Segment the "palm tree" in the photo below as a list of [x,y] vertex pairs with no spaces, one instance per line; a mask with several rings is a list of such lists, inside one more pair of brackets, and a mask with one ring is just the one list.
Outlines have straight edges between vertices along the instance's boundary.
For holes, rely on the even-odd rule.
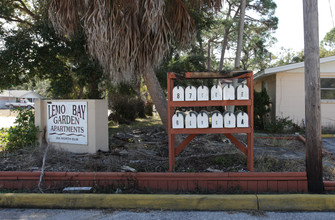
[[192,40],[195,30],[194,22],[189,12],[189,8],[200,10],[205,7],[209,9],[220,9],[221,5],[221,0],[51,0],[49,7],[49,17],[56,31],[62,35],[71,37],[82,28],[86,36],[88,50],[92,57],[97,58],[106,73],[110,75],[112,82],[129,82],[143,75],[143,77],[153,101],[166,129],[168,124],[167,103],[166,98],[153,70],[162,60],[169,48],[169,44],[173,41],[179,44],[180,48]]

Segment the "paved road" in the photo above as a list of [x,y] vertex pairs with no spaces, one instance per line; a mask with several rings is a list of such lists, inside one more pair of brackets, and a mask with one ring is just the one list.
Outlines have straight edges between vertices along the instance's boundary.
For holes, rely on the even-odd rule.
[[14,125],[14,120],[15,122],[16,117],[10,117],[0,116],[0,128],[7,128]]
[[15,219],[26,220],[59,220],[76,219],[81,220],[90,219],[101,220],[101,219],[144,220],[158,219],[165,220],[185,220],[190,219],[194,220],[231,219],[236,220],[271,219],[276,220],[280,219],[291,220],[299,219],[317,220],[321,219],[326,220],[335,218],[335,212],[254,212],[224,212],[194,211],[163,211],[141,210],[125,211],[103,210],[68,210],[60,209],[56,210],[48,209],[0,209],[0,219],[5,220],[11,220]]
[[335,155],[335,138],[323,138],[322,141],[322,145],[325,149],[329,151]]

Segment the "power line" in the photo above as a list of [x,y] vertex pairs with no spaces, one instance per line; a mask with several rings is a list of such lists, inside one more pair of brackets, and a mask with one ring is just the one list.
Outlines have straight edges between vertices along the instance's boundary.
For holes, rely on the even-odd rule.
[[330,0],[327,1],[329,1],[330,11],[332,19],[333,27],[334,28],[335,27],[334,22],[333,16],[332,9],[331,5]]

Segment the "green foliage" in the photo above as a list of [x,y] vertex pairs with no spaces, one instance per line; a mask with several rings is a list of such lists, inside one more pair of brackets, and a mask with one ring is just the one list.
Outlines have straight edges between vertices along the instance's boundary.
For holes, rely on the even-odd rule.
[[292,121],[289,117],[283,118],[276,117],[276,120],[272,122],[266,124],[264,129],[266,132],[273,133],[289,133],[293,132],[302,131],[302,129]]
[[321,44],[324,48],[328,48],[328,50],[335,50],[335,28],[332,29],[326,34],[324,38],[321,42]]
[[172,54],[171,57],[167,58],[162,64],[159,69],[155,71],[158,79],[161,85],[165,90],[166,88],[167,83],[166,80],[166,73],[169,72],[174,72],[178,73],[185,72],[199,71],[199,72],[203,71],[207,71],[206,70],[204,65],[205,59],[200,53],[202,52],[196,50],[196,48],[195,47],[193,52],[193,50],[191,50],[192,52],[186,55],[182,56],[179,55],[179,53]]
[[258,92],[254,90],[254,125],[256,129],[263,130],[264,128],[265,123],[264,122],[264,118],[268,112],[269,113],[271,111],[270,106],[271,102],[270,101],[270,97],[269,97],[265,88],[263,88],[261,92]]
[[304,51],[296,52],[291,49],[289,49],[281,48],[281,50],[275,59],[278,60],[271,66],[281,66],[290,64],[295,63],[303,62],[304,60]]
[[109,116],[109,120],[111,120],[119,123],[120,124],[130,124],[128,123],[135,121],[136,117],[145,118],[145,106],[144,102],[136,97],[132,97],[128,95],[117,95],[113,97],[112,102],[112,108],[114,112]]
[[149,116],[153,116],[153,103],[152,101],[148,101],[145,103],[144,112],[145,110],[145,115]]
[[[44,1],[34,1],[34,5],[29,1],[5,1],[0,6],[0,16],[8,22],[15,21],[16,26],[14,25],[9,28],[0,31],[0,37],[3,41],[3,44],[0,48],[0,89],[6,89],[24,85],[29,85],[27,89],[42,90],[46,90],[45,95],[49,98],[101,98],[101,90],[99,86],[104,79],[103,72],[97,61],[90,58],[86,50],[85,43],[85,37],[83,33],[79,33],[71,40],[63,38],[56,34],[48,19],[46,11],[47,6]],[[48,81],[43,85],[38,82]],[[26,11],[21,9],[26,7]],[[40,87],[46,86],[47,88]]]
[[8,128],[4,128],[0,129],[0,146],[1,151],[10,151],[26,147],[32,146],[36,143],[37,139],[37,135],[39,131],[38,127],[34,123],[34,115],[33,110],[29,109],[24,109],[18,108],[18,114],[17,118],[15,122],[18,125]]
[[320,56],[321,58],[330,56],[334,56],[335,54],[335,28],[334,28],[329,31],[321,42],[320,49]]

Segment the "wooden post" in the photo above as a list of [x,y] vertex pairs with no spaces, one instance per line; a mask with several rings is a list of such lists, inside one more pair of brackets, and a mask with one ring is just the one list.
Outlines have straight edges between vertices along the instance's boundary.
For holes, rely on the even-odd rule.
[[321,133],[321,111],[320,97],[321,99],[320,90],[320,68],[319,45],[318,11],[318,0],[303,0],[304,31],[305,78],[305,109],[306,131],[306,167],[308,182],[308,189],[310,192],[317,193],[323,192],[324,188],[322,179],[323,175],[322,168],[322,156]]

